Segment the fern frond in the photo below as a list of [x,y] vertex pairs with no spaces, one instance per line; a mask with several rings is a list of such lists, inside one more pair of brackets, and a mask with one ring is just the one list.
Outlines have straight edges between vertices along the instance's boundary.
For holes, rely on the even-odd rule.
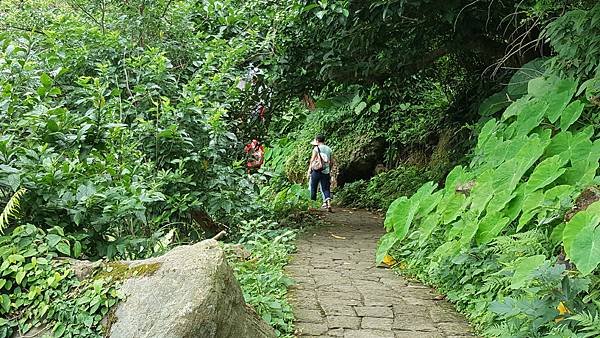
[[597,337],[600,333],[600,317],[598,313],[594,314],[587,312],[583,312],[569,317],[568,319],[576,322],[578,327],[578,331],[582,332],[584,333],[583,337]]
[[13,194],[11,198],[7,202],[3,209],[2,213],[0,215],[0,233],[4,234],[3,231],[8,225],[9,218],[15,217],[19,209],[20,204],[20,200],[27,190],[25,188],[21,188]]

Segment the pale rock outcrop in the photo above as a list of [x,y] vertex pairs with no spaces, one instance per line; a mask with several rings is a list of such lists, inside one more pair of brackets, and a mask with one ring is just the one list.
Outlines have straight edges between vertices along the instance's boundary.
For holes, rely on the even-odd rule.
[[106,319],[111,338],[179,338],[216,337],[220,338],[249,337],[255,338],[268,337],[275,337],[274,330],[255,313],[244,301],[241,289],[228,264],[223,251],[215,240],[207,240],[194,245],[177,247],[160,257],[137,261],[125,262],[131,270],[144,271],[143,266],[153,267],[148,272],[126,278],[120,290],[126,297]]

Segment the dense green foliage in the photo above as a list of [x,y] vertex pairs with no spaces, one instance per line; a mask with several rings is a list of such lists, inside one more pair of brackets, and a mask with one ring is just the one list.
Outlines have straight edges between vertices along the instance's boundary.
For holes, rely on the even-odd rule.
[[[584,208],[580,196],[595,196],[597,161],[600,90],[598,28],[600,7],[594,0],[454,1],[250,0],[101,0],[8,0],[0,3],[0,280],[0,337],[38,325],[48,325],[56,336],[101,336],[100,321],[118,299],[117,280],[77,281],[63,258],[104,259],[139,259],[159,254],[175,245],[201,240],[220,230],[228,230],[228,239],[243,246],[250,256],[232,258],[247,301],[285,337],[293,334],[291,309],[284,299],[288,282],[282,273],[294,234],[283,226],[295,213],[317,205],[308,200],[305,168],[314,134],[323,132],[334,150],[337,199],[343,204],[376,209],[389,207],[386,225],[392,231],[383,239],[379,257],[390,250],[404,260],[411,272],[438,286],[492,336],[510,332],[519,335],[598,331],[598,312],[590,303],[597,295],[597,204]],[[259,171],[246,171],[244,145],[255,138],[266,146],[265,164]],[[570,309],[568,320],[552,325],[558,301]],[[564,254],[578,269],[563,267],[552,260],[564,243]]]
[[[118,5],[114,4],[102,28],[88,22],[75,11],[68,10],[44,13],[51,24],[44,27],[44,33],[18,37],[6,33],[3,41],[0,84],[3,88],[0,121],[3,129],[1,147],[3,164],[0,178],[4,193],[24,186],[30,192],[25,196],[21,216],[23,221],[60,227],[85,234],[84,253],[92,257],[135,257],[154,247],[153,243],[170,228],[176,227],[181,237],[202,238],[202,231],[192,222],[192,211],[202,211],[217,221],[232,224],[255,211],[255,184],[235,162],[239,157],[240,143],[231,131],[237,124],[229,116],[235,106],[243,104],[245,94],[235,86],[245,70],[237,66],[264,42],[236,36],[225,37],[211,33],[208,27],[201,27],[195,32],[187,29],[194,24],[192,13],[212,10],[192,7],[168,11],[177,26],[171,29],[187,36],[174,40],[146,39],[144,43],[121,38],[139,27],[122,26],[127,20],[119,18]],[[67,47],[73,41],[83,41],[81,48]],[[164,34],[167,27],[158,27],[154,34]],[[193,49],[187,43],[192,37],[195,42]],[[144,9],[162,11],[161,7]],[[179,18],[186,10],[191,13]],[[206,35],[201,40],[196,34]],[[141,30],[148,33],[148,26]]]
[[76,278],[66,261],[57,260],[58,256],[69,255],[72,251],[75,256],[81,249],[81,245],[73,236],[65,235],[62,228],[55,227],[46,231],[29,224],[12,229],[10,235],[0,236],[0,290],[0,337],[10,337],[13,330],[24,333],[33,327],[38,326],[53,336],[76,337],[100,337],[101,322],[120,298],[116,282],[110,278],[102,278],[80,281]]
[[283,267],[288,263],[288,256],[293,250],[296,230],[280,229],[277,223],[259,220],[244,222],[240,229],[241,237],[238,245],[228,246],[234,270],[243,290],[246,302],[254,307],[260,316],[274,327],[278,336],[285,337],[292,337],[294,332],[292,310],[286,298],[287,287],[294,282],[283,274]]
[[[600,158],[600,142],[594,128],[586,122],[598,115],[598,108],[584,96],[574,100],[578,87],[575,81],[550,75],[529,80],[527,94],[513,102],[498,120],[492,118],[482,125],[470,165],[466,167],[457,166],[449,174],[442,189],[436,191],[436,183],[424,184],[411,198],[402,197],[393,202],[387,212],[385,226],[389,233],[382,238],[377,255],[379,262],[390,249],[397,247],[396,255],[404,261],[409,270],[428,282],[438,286],[492,336],[516,336],[531,337],[549,333],[564,336],[577,331],[577,321],[553,321],[564,316],[557,309],[560,303],[572,313],[586,313],[597,310],[592,300],[596,300],[595,275],[591,274],[600,262],[596,252],[599,244],[594,234],[599,221],[599,197],[594,186],[600,184],[597,174]],[[560,247],[577,270],[569,270],[570,264],[556,261]]]
[[[66,263],[54,264],[54,257],[133,259],[146,257],[162,252],[169,246],[201,239],[217,230],[228,229],[235,235],[242,220],[271,215],[272,206],[259,200],[260,187],[267,179],[261,174],[247,175],[243,167],[243,145],[247,138],[264,134],[251,109],[257,100],[264,100],[271,90],[259,90],[273,73],[261,75],[257,81],[263,84],[240,86],[241,80],[246,80],[249,64],[273,61],[273,32],[290,17],[279,16],[288,6],[265,2],[206,2],[200,5],[190,1],[101,1],[10,1],[0,4],[1,32],[0,37],[0,204],[3,210],[1,228],[7,235],[2,240],[2,319],[2,337],[44,323],[52,324],[55,336],[101,335],[100,320],[115,300],[107,296],[113,287],[94,284],[91,310],[85,306],[86,290],[78,285]],[[32,240],[11,241],[22,232],[22,226],[40,234],[35,243],[48,243],[31,251]],[[48,282],[56,273],[60,274],[62,281]],[[78,306],[72,306],[77,292],[81,292]],[[47,307],[49,296],[60,301]]]

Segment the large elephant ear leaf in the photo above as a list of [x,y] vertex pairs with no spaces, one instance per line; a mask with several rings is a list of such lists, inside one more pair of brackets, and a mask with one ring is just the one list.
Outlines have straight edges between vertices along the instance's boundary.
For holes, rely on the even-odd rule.
[[503,229],[509,224],[510,218],[506,217],[503,217],[503,214],[498,212],[493,212],[486,215],[480,222],[478,226],[478,230],[475,237],[477,243],[480,245],[486,244],[490,242],[500,234]]
[[448,224],[456,220],[469,203],[466,196],[458,193],[454,193],[445,205],[443,210],[441,210],[442,220],[442,224]]
[[573,139],[573,134],[568,131],[563,131],[554,136],[546,149],[545,156],[550,157],[550,156],[559,155],[566,160],[570,160],[570,145]]
[[440,202],[443,196],[444,190],[440,190],[428,196],[423,197],[419,204],[419,208],[416,214],[420,217],[425,217],[431,213],[437,206]]
[[[421,202],[425,201],[424,206],[426,207],[421,211],[427,213],[434,209],[439,202],[442,196],[442,191],[432,195],[433,190],[438,186],[432,182],[428,182],[421,187],[410,199],[406,197],[400,197],[392,203],[388,209],[384,223],[384,225],[387,231],[393,231],[398,240],[401,240],[405,238],[413,221],[418,213]],[[430,207],[425,204],[434,204]],[[425,216],[423,213],[418,216]]]
[[548,120],[552,123],[555,123],[561,115],[573,97],[577,89],[577,82],[571,79],[560,79],[554,76],[551,80],[554,87],[544,95],[544,99],[548,102],[549,107],[547,113]]
[[526,193],[532,192],[545,187],[553,182],[567,170],[563,168],[567,161],[563,159],[558,155],[554,156],[546,159],[539,164],[534,170],[527,182],[526,189]]
[[562,79],[555,76],[548,77],[541,77],[531,80],[528,84],[528,93],[532,96],[544,100],[548,105],[547,113],[546,115],[549,121],[552,123],[556,122],[565,108],[571,100],[577,89],[577,82],[571,79]]
[[564,176],[565,180],[571,184],[575,184],[580,187],[585,187],[591,184],[596,176],[596,174],[600,164],[600,140],[596,140],[593,144],[587,140],[582,140],[584,141],[574,146],[572,150],[571,168],[568,168]]
[[529,62],[521,67],[511,78],[507,86],[507,92],[513,99],[518,98],[528,93],[528,82],[533,79],[538,77],[544,73],[546,68],[544,63],[546,62],[545,58],[538,58],[534,60]]
[[534,97],[542,98],[550,89],[550,84],[548,80],[544,77],[539,77],[533,79],[528,82],[528,94]]
[[459,241],[463,247],[469,247],[473,238],[477,232],[479,224],[477,217],[478,216],[474,210],[469,210],[463,214],[462,219],[463,225],[462,229],[461,237]]
[[542,77],[531,80],[528,85],[528,93],[534,97],[545,101],[548,105],[547,113],[546,116],[551,123],[555,123],[558,119],[565,108],[569,103],[573,97],[577,89],[577,82],[571,79],[562,79],[556,76],[550,76],[548,77]]
[[491,119],[485,123],[480,132],[478,137],[478,141],[477,148],[483,148],[483,146],[494,132],[496,131],[498,124],[496,120],[495,119]]
[[[568,258],[572,260],[578,267],[581,262],[587,270],[594,263],[590,258],[600,246],[600,238],[596,236],[597,227],[600,222],[600,200],[590,205],[586,210],[578,212],[566,225],[563,231],[563,245]],[[583,238],[587,236],[594,239],[593,241]],[[596,256],[600,259],[600,253]]]
[[600,262],[600,228],[599,228],[590,224],[585,227],[575,237],[575,242],[572,248],[570,258],[575,264],[577,268],[584,276],[589,274],[594,271]]
[[420,234],[419,243],[421,247],[436,229],[438,227],[440,220],[440,215],[437,213],[431,213],[421,222],[420,227]]
[[396,236],[394,232],[390,232],[390,233],[385,234],[380,240],[376,253],[376,262],[377,264],[381,263],[388,252],[400,239]]
[[539,126],[542,120],[549,108],[548,103],[539,99],[535,99],[528,102],[528,104],[524,106],[521,113],[517,116],[516,127],[516,135],[528,135],[531,131]]
[[504,112],[502,116],[502,120],[503,122],[514,116],[515,116],[519,115],[525,106],[528,105],[531,98],[530,96],[526,96],[517,100],[510,105]]
[[480,213],[484,211],[488,203],[494,195],[495,188],[494,183],[494,169],[489,169],[484,172],[480,174],[470,194],[472,200],[471,209],[476,211]]
[[402,213],[401,209],[406,208],[406,204],[408,203],[408,199],[406,196],[402,196],[394,201],[389,207],[385,217],[384,226],[387,231],[391,231],[395,226],[395,225],[401,221]]
[[561,115],[560,122],[560,127],[563,131],[568,129],[572,124],[578,120],[582,113],[585,105],[582,101],[577,100],[569,104],[566,108]]

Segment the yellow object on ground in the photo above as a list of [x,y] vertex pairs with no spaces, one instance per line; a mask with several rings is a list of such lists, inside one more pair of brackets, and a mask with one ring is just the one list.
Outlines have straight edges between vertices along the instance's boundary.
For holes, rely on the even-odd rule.
[[570,311],[563,302],[560,302],[558,306],[557,305],[557,309],[559,312],[559,317],[556,318],[555,321],[557,323],[563,320],[564,320],[564,315],[572,314],[571,313]]
[[396,262],[392,256],[388,255],[386,255],[383,259],[383,261],[382,261],[385,265],[390,266],[394,265]]

